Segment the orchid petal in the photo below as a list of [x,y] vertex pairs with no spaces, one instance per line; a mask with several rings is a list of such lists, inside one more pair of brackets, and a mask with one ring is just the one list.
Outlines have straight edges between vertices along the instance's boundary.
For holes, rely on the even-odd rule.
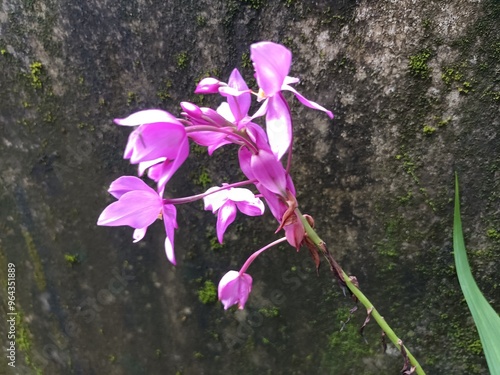
[[257,182],[256,186],[257,188],[264,198],[271,212],[278,222],[281,222],[283,216],[287,209],[287,207],[281,198],[281,197],[272,192],[267,189],[261,184]]
[[[155,164],[149,168],[148,173],[148,177],[154,181],[158,183],[162,175],[164,170],[174,161],[172,160],[165,159],[162,163]],[[142,163],[138,164],[141,165]]]
[[246,94],[250,94],[251,92],[251,90],[250,89],[244,90],[239,90],[239,89],[227,86],[225,86],[219,88],[219,93],[223,96],[232,96],[237,97]]
[[250,190],[243,188],[232,188],[228,190],[227,198],[232,201],[236,203],[237,208],[246,215],[251,216],[258,216],[264,214],[265,207],[262,201],[253,194]]
[[267,109],[269,100],[267,99],[266,99],[256,112],[251,117],[251,119],[255,119],[255,118],[264,116],[267,112]]
[[269,147],[269,143],[268,138],[266,133],[262,127],[252,122],[249,122],[246,126],[246,130],[248,135],[251,140],[251,141],[255,143],[259,149],[270,149]]
[[252,153],[248,148],[244,147],[240,147],[239,151],[238,152],[238,156],[240,167],[240,168],[246,177],[250,180],[251,180],[255,179],[251,166],[251,161]]
[[148,192],[152,194],[156,194],[154,190],[145,183],[144,181],[137,177],[133,176],[122,176],[111,183],[110,187],[108,190],[109,193],[118,199],[124,194],[128,192],[136,190],[140,191],[144,191]]
[[260,150],[259,153],[251,156],[251,169],[256,179],[266,188],[276,194],[286,197],[286,173],[284,168],[271,152],[266,150]]
[[213,145],[208,146],[207,151],[208,149],[208,154],[211,156],[215,150],[227,144],[229,144],[233,143],[226,138],[226,139],[223,140],[217,143],[211,144]]
[[178,148],[178,152],[173,161],[169,162],[168,160],[161,164],[163,166],[159,174],[158,185],[158,190],[161,195],[163,192],[167,183],[173,175],[182,165],[187,158],[189,154],[189,144],[186,136],[182,141]]
[[259,198],[256,198],[254,194],[249,189],[243,188],[230,188],[227,192],[227,199],[228,199],[235,202],[251,202]]
[[250,116],[246,115],[246,116],[239,120],[237,124],[237,130],[239,130],[240,131],[245,129],[248,123],[250,123],[252,119],[251,118]]
[[287,182],[286,186],[287,188],[295,198],[296,195],[296,189],[295,189],[293,181],[290,175],[288,173],[287,175]]
[[140,134],[140,130],[138,128],[134,130],[129,134],[129,135],[127,143],[125,147],[123,158],[125,159],[129,159],[133,156],[134,148],[139,139]]
[[219,243],[223,244],[223,237],[225,232],[227,228],[235,219],[237,210],[236,211],[236,206],[232,201],[227,201],[218,211],[218,215],[216,229]]
[[[207,146],[217,145],[222,142],[229,135],[224,133],[212,131],[198,131],[194,132],[189,132],[188,137],[198,144],[202,146],[209,147]],[[224,143],[231,143],[229,140]]]
[[101,214],[96,224],[104,226],[116,226],[127,225],[137,229],[144,228],[153,223],[157,218],[162,206],[162,200],[156,192],[142,191],[129,191],[121,196],[119,200],[109,205]]
[[166,158],[164,157],[156,159],[150,161],[140,162],[138,165],[138,175],[141,176],[142,176],[147,169],[161,163],[166,161]]
[[299,101],[306,106],[310,108],[311,108],[325,112],[332,120],[334,117],[333,113],[315,102],[311,101],[307,99],[301,94],[298,92],[292,87],[286,84],[282,87],[283,90],[287,90],[293,92]]
[[273,97],[268,99],[269,103],[266,118],[266,130],[271,148],[278,159],[279,160],[286,152],[291,145],[293,133],[292,126],[292,121],[289,108],[281,93],[279,93]]
[[244,92],[247,92],[238,96],[227,96],[227,101],[236,121],[238,122],[247,116],[251,103],[251,95],[249,91],[246,83],[237,69],[234,69],[231,74],[228,82],[228,86]]
[[285,77],[284,81],[284,85],[294,84],[300,82],[299,78],[297,78],[288,76],[286,77]]
[[146,233],[147,229],[147,227],[144,228],[136,229],[135,229],[133,233],[133,237],[134,241],[133,242],[135,243],[143,239]]
[[173,160],[179,151],[180,144],[186,139],[186,131],[183,125],[167,123],[154,123],[152,124],[143,125],[136,130],[140,132],[135,141],[133,152],[130,161],[132,164],[136,164],[140,162],[149,161],[162,157],[166,157]]
[[[205,193],[206,195],[203,199],[204,201],[204,210],[210,210],[214,213],[227,201],[228,197],[228,190],[219,190],[221,188],[217,186],[209,188]],[[211,192],[218,190],[218,191],[214,193]]]
[[261,43],[252,44],[250,48],[251,52],[250,56],[254,66],[255,70],[256,79],[259,86],[269,98],[279,92],[283,83],[289,72],[292,56],[291,52],[285,46],[270,42],[259,42]]
[[219,114],[231,123],[235,123],[236,121],[235,117],[231,109],[231,108],[227,102],[224,102],[220,104],[216,111]]
[[174,247],[172,240],[167,236],[164,243],[165,251],[167,258],[173,265],[176,265],[176,260],[175,256]]
[[236,202],[236,205],[239,211],[248,216],[259,216],[264,214],[265,208],[264,204],[260,199],[256,198],[255,199],[254,201],[246,201]]
[[152,109],[148,110],[145,110],[134,113],[129,116],[125,118],[118,118],[113,120],[117,125],[126,126],[136,126],[145,124],[158,123],[172,123],[181,124],[178,119],[171,114],[165,111],[157,109]]
[[172,264],[176,265],[176,262],[174,250],[174,233],[177,228],[176,214],[177,214],[175,206],[170,204],[165,204],[163,207],[163,218],[166,235],[165,246],[165,250],[167,258]]

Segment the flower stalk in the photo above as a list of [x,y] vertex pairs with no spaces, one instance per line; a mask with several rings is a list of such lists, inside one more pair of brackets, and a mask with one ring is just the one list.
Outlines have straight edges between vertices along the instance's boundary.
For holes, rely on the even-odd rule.
[[251,264],[261,253],[274,246],[285,241],[286,241],[286,237],[283,237],[269,244],[253,253],[242,266],[239,272],[240,275],[246,272],[246,271]]
[[338,264],[334,259],[324,243],[315,231],[309,224],[305,217],[304,217],[297,208],[295,211],[303,224],[308,237],[324,255],[330,265],[332,271],[342,284],[344,284],[357,299],[366,309],[369,315],[374,318],[377,323],[385,334],[396,347],[400,351],[401,351],[404,357],[408,359],[411,366],[408,373],[413,373],[414,370],[417,375],[425,375],[424,371],[419,363],[416,359],[404,345],[401,339],[396,334],[387,322],[370,301],[359,288]]
[[234,188],[251,184],[254,184],[256,180],[246,180],[240,182],[229,184],[216,189],[199,194],[191,196],[177,198],[163,199],[163,202],[167,204],[184,204],[191,203],[198,200],[205,198],[205,197],[218,192],[232,188]]

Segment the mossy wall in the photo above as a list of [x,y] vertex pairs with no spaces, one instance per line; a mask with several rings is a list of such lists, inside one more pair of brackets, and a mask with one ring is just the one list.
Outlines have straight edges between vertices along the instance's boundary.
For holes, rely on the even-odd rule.
[[[317,229],[346,271],[357,276],[361,286],[430,374],[487,374],[479,340],[456,280],[451,243],[453,174],[459,173],[462,190],[463,224],[473,272],[488,300],[500,311],[500,290],[496,270],[500,254],[500,150],[500,5],[497,0],[303,1],[292,0],[162,1],[133,0],[107,1],[5,0],[0,5],[0,267],[2,300],[4,301],[7,263],[17,264],[18,349],[17,366],[13,374],[261,374],[397,374],[403,363],[393,347],[381,354],[380,330],[371,322],[362,339],[357,333],[366,316],[361,309],[348,320],[352,301],[344,297],[324,265],[318,278],[306,250],[298,253],[285,246],[269,251],[250,268],[255,285],[245,311],[225,311],[213,299],[213,286],[227,270],[239,267],[249,254],[273,239],[275,224],[269,215],[261,218],[238,218],[226,235],[226,243],[220,247],[215,236],[215,218],[198,204],[180,207],[176,249],[179,265],[175,268],[165,259],[161,224],[152,229],[141,243],[132,245],[130,228],[105,228],[94,225],[100,212],[112,199],[105,190],[115,177],[136,172],[120,157],[129,132],[112,124],[112,120],[140,109],[156,107],[178,114],[180,100],[215,107],[220,98],[192,94],[197,80],[208,75],[226,80],[234,66],[252,81],[249,44],[263,39],[288,45],[295,57],[291,75],[301,78],[298,90],[336,113],[334,121],[291,100],[296,129],[293,172],[301,209],[315,217]],[[218,150],[212,158],[195,146],[187,163],[168,186],[169,196],[185,196],[238,177],[235,149]],[[2,355],[0,366],[10,371]]]

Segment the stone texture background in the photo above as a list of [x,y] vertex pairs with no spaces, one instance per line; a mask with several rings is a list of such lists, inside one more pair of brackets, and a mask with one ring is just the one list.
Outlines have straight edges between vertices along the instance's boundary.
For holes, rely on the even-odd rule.
[[[129,131],[113,126],[112,119],[144,108],[159,107],[178,114],[181,100],[215,107],[220,98],[192,95],[197,80],[208,75],[226,79],[235,66],[250,80],[249,44],[261,40],[272,40],[287,45],[295,55],[291,75],[300,77],[299,91],[336,112],[334,121],[293,101],[296,135],[293,172],[302,210],[314,216],[318,230],[345,269],[358,277],[361,286],[430,374],[487,374],[478,337],[461,294],[454,271],[451,238],[454,171],[460,176],[465,237],[474,273],[487,299],[500,311],[500,292],[497,269],[500,247],[499,185],[500,179],[500,3],[496,0],[302,1],[294,0],[160,1],[142,0],[110,1],[4,0],[0,5],[0,234],[1,297],[5,301],[7,262],[17,264],[17,369],[9,372],[5,356],[0,357],[0,373],[25,374],[258,374],[397,374],[403,363],[393,348],[381,355],[380,332],[374,323],[365,330],[366,343],[357,332],[365,317],[360,309],[341,330],[352,304],[332,281],[325,266],[317,277],[306,251],[298,253],[284,246],[262,256],[250,270],[256,283],[246,311],[225,311],[200,290],[243,262],[250,253],[274,238],[272,218],[238,218],[228,232],[224,246],[216,246],[213,215],[201,211],[201,204],[180,208],[176,247],[180,266],[173,268],[163,254],[160,224],[140,244],[131,244],[131,228],[101,228],[94,225],[100,212],[112,200],[106,192],[109,183],[119,175],[136,173],[121,157]],[[234,150],[228,147],[209,158],[197,148],[169,187],[170,196],[180,196],[200,192],[210,185],[238,177]],[[3,345],[6,326],[0,325]]]

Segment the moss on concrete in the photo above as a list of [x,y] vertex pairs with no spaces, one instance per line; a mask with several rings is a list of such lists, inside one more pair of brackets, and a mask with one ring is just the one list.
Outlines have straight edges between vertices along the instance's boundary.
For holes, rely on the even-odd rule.
[[212,281],[208,280],[206,280],[203,285],[198,291],[197,293],[198,295],[198,299],[204,304],[209,304],[213,303],[217,301],[217,289],[215,285]]
[[36,61],[30,64],[30,72],[29,76],[31,83],[32,87],[36,89],[41,89],[42,87],[42,82],[41,78],[43,66],[41,62],[37,61]]
[[427,49],[422,51],[415,55],[409,56],[408,68],[411,75],[423,79],[428,78],[430,74],[431,70],[427,63],[431,57],[431,52]]

